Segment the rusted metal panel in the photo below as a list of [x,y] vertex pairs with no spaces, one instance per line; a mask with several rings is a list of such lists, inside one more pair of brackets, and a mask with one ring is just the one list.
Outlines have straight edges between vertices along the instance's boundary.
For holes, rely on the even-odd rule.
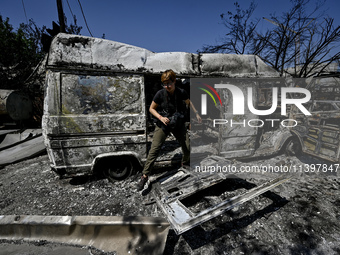
[[77,245],[84,245],[97,248],[106,252],[115,252],[119,254],[162,254],[164,249],[169,227],[169,223],[162,218],[152,217],[135,217],[129,216],[125,217],[115,216],[61,216],[17,215],[0,216],[0,236],[2,239],[17,240],[27,240],[32,241],[45,240],[58,243],[63,243]]

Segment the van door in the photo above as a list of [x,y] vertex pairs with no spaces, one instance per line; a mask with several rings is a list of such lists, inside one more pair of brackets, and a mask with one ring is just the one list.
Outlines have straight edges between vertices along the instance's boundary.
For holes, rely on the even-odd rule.
[[[248,88],[252,88],[252,104],[257,108],[258,96],[258,90],[259,86],[258,82],[253,79],[241,78],[191,78],[191,86],[190,97],[197,109],[201,109],[201,114],[203,122],[213,130],[218,136],[218,154],[226,158],[231,158],[248,157],[253,155],[255,151],[258,131],[259,120],[257,115],[253,114],[248,108],[247,104]],[[234,114],[235,110],[235,101],[238,102],[240,94],[244,96],[244,114]],[[227,84],[237,87],[238,93],[236,98],[229,89],[219,86]],[[248,121],[253,122],[249,125]]]

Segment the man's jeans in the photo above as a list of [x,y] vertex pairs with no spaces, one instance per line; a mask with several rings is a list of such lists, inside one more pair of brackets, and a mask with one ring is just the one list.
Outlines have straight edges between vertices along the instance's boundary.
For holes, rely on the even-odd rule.
[[[147,176],[149,176],[152,170],[154,163],[155,162],[157,158],[161,148],[165,141],[167,137],[167,134],[160,127],[156,126],[154,133],[152,144],[143,170],[143,174]],[[186,129],[185,125],[183,125],[182,128],[177,131],[172,132],[175,137],[180,144],[183,152],[182,164],[189,164],[190,160],[190,145],[189,136]]]

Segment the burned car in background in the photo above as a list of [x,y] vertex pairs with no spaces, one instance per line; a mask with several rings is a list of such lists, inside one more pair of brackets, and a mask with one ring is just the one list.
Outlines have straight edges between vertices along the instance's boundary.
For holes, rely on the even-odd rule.
[[291,131],[294,136],[290,143],[287,147],[287,151],[293,154],[305,153],[317,158],[325,159],[325,160],[333,162],[340,162],[340,79],[333,75],[324,75],[326,76],[315,77],[310,80],[307,87],[311,92],[312,98],[305,106],[311,114],[310,116],[304,116],[303,114],[296,112],[296,109],[292,109],[291,114],[292,118],[295,118],[298,123]]
[[294,138],[288,148],[294,154],[304,153],[333,162],[340,162],[340,101],[322,100],[314,100],[306,106],[312,114],[311,116],[305,116],[301,114],[294,114],[294,115],[299,124],[290,131],[294,134]]

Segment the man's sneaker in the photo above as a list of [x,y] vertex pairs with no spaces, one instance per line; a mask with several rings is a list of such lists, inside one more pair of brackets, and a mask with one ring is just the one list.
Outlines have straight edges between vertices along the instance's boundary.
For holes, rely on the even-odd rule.
[[140,191],[144,189],[144,187],[148,180],[148,177],[145,177],[142,175],[139,181],[136,186],[138,192],[139,191]]

